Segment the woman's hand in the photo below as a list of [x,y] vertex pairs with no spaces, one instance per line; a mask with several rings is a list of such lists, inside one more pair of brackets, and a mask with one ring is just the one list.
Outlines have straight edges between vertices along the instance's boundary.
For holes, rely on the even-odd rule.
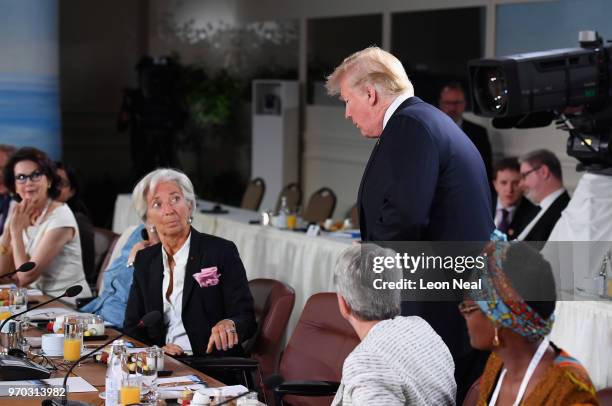
[[163,347],[162,348],[165,353],[171,356],[180,355],[184,353],[184,350],[178,345],[172,343],[168,343],[170,344],[167,344]]
[[130,264],[134,262],[137,253],[141,250],[153,244],[149,241],[140,241],[135,244],[132,248],[129,255],[127,263]]
[[33,213],[33,205],[31,201],[27,200],[23,200],[23,201],[15,205],[10,222],[9,228],[12,236],[21,236],[22,231],[26,229],[31,223],[31,217]]
[[211,353],[213,349],[213,345],[218,351],[224,350],[225,351],[238,344],[239,339],[233,320],[225,319],[219,322],[212,328],[210,337],[206,351],[206,353]]

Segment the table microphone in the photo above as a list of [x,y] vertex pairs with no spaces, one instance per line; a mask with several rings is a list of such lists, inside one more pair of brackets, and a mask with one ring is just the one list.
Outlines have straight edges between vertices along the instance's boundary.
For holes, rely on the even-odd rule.
[[80,285],[75,285],[70,287],[61,295],[39,304],[19,313],[13,315],[4,320],[4,321],[0,326],[0,332],[7,322],[23,314],[40,307],[47,304],[65,297],[70,297],[68,298],[74,297],[81,293],[84,288]]
[[23,264],[18,268],[14,271],[7,273],[3,275],[0,275],[0,279],[1,278],[9,277],[17,273],[22,272],[27,272],[33,269],[36,265],[34,262],[26,262]]
[[[284,380],[281,376],[277,374],[273,374],[268,377],[264,380],[264,387],[267,389],[273,390],[277,387],[282,384]],[[217,404],[217,406],[225,405],[251,393],[255,391],[249,391],[239,395],[226,400],[222,402]]]
[[[114,341],[119,339],[125,335],[123,331],[121,334],[107,341],[78,359],[76,362],[74,362],[65,375],[62,386],[64,390],[64,395],[62,399],[56,399],[54,400],[48,399],[42,402],[42,406],[73,406],[86,405],[88,404],[78,401],[68,401],[67,379],[74,369],[79,363],[105,347]],[[151,311],[143,316],[141,320],[137,323],[137,328],[147,328],[152,326],[159,322],[162,318],[161,312],[157,311]]]

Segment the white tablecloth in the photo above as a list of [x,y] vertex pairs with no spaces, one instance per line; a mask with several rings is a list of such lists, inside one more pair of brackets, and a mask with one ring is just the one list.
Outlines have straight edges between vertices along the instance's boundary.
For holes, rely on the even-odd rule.
[[598,389],[612,386],[612,303],[597,301],[558,301],[556,305],[556,319],[551,336],[551,340],[581,362],[588,371],[593,382]]
[[[263,278],[277,279],[286,283],[295,289],[296,297],[295,306],[289,323],[287,332],[289,337],[295,327],[307,299],[315,293],[334,291],[333,278],[333,268],[341,251],[353,242],[347,238],[336,238],[324,236],[312,237],[299,232],[284,231],[258,225],[249,224],[249,220],[259,219],[259,214],[253,211],[224,206],[230,213],[224,214],[207,214],[196,211],[194,216],[193,225],[198,231],[218,236],[233,241],[237,247],[246,270],[248,279]],[[120,233],[130,225],[136,224],[140,221],[132,207],[130,195],[119,195],[116,201],[113,223],[113,231]],[[210,209],[214,204],[206,201],[198,201],[198,209]]]
[[[347,239],[336,239],[329,237],[310,237],[300,233],[276,230],[272,228],[248,224],[248,220],[259,219],[258,213],[236,208],[226,207],[230,213],[221,215],[195,213],[193,226],[200,231],[219,236],[232,241],[237,245],[249,279],[260,278],[271,278],[283,281],[293,287],[296,292],[296,302],[288,327],[288,338],[294,329],[306,301],[311,295],[320,292],[334,291],[333,280],[333,267],[340,253],[351,241]],[[556,320],[551,336],[553,341],[583,363],[598,389],[612,385],[612,303],[608,302],[561,301],[557,303]],[[139,223],[139,219],[132,207],[130,195],[119,195],[116,202],[113,229],[118,234],[128,226]],[[212,202],[199,201],[199,208],[212,209]]]

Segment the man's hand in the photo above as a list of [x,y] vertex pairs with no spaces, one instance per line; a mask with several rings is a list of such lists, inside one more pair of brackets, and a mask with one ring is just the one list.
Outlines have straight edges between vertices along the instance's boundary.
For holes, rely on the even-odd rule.
[[165,353],[171,356],[184,354],[184,350],[178,345],[171,343],[170,343],[162,347],[162,348]]
[[206,351],[206,353],[211,353],[214,346],[218,351],[223,350],[225,351],[229,348],[233,348],[233,346],[238,344],[239,340],[238,335],[236,331],[234,321],[226,319],[220,321],[212,328],[210,337]]

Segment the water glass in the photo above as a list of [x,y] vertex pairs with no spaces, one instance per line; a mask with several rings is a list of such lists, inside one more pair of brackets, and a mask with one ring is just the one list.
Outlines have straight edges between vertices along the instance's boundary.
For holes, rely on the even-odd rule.
[[81,355],[83,344],[83,324],[81,320],[73,318],[69,318],[64,323],[64,352],[63,357],[65,362],[73,362],[78,360]]
[[145,402],[154,402],[158,399],[157,386],[157,372],[159,369],[160,362],[158,361],[161,356],[163,363],[163,350],[156,346],[145,349],[145,351],[138,354],[137,361],[136,372],[142,376],[142,397]]
[[10,310],[12,314],[20,313],[21,312],[27,310],[27,288],[14,288],[10,290],[9,296]]

